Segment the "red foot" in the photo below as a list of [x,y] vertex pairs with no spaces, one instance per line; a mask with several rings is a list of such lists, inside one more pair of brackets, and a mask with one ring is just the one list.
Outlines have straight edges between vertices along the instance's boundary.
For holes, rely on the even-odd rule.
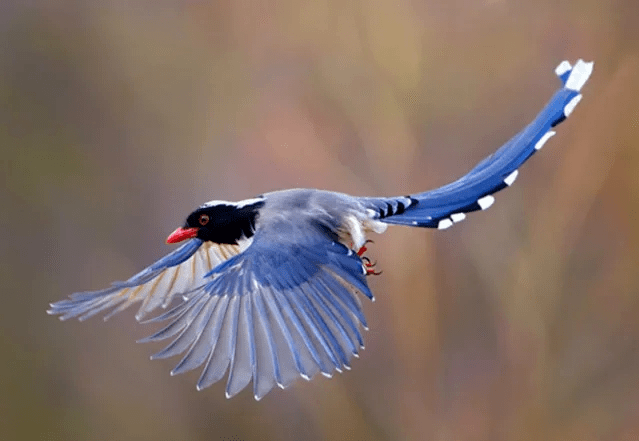
[[360,256],[361,257],[367,250],[366,244],[371,243],[375,243],[371,240],[366,240],[364,244],[357,252],[358,256]]

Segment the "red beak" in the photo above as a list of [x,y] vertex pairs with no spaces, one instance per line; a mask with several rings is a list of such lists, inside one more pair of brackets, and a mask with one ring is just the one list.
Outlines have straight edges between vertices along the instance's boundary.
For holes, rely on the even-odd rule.
[[180,227],[170,234],[166,240],[168,244],[178,243],[187,239],[195,238],[197,236],[198,228],[184,228]]

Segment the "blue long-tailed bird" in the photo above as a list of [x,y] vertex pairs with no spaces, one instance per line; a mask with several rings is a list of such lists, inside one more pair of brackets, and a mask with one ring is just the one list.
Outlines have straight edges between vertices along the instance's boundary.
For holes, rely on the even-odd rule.
[[178,305],[146,322],[167,322],[165,327],[142,341],[172,340],[170,344],[151,358],[163,358],[185,354],[171,373],[176,374],[203,366],[197,389],[208,387],[228,374],[226,395],[231,398],[253,380],[254,397],[259,400],[275,386],[286,387],[298,377],[309,379],[319,372],[327,376],[344,368],[350,369],[350,361],[363,347],[361,327],[367,328],[358,294],[373,299],[365,277],[376,272],[364,254],[368,232],[382,233],[389,224],[445,229],[464,219],[469,212],[484,210],[494,204],[493,194],[513,184],[521,166],[555,134],[553,128],[569,116],[581,98],[580,91],[592,72],[593,64],[579,60],[573,65],[564,60],[555,70],[563,85],[530,124],[460,179],[434,190],[401,197],[359,197],[313,189],[293,189],[268,193],[241,202],[211,201],[201,206],[188,216],[185,223],[168,237],[167,243],[185,242],[181,246],[125,282],[116,282],[104,290],[71,294],[70,298],[53,303],[48,313],[58,315],[62,320],[77,317],[81,320],[105,311],[105,319],[135,303],[143,302],[135,318],[141,320],[158,307],[166,308],[178,299]]

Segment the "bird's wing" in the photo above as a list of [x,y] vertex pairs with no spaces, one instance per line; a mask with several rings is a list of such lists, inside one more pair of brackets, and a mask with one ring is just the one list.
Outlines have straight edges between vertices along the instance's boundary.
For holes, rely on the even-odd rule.
[[362,198],[363,202],[370,208],[376,211],[380,219],[386,223],[445,229],[464,219],[466,213],[488,208],[494,201],[492,194],[509,186],[515,181],[520,166],[537,151],[542,148],[545,142],[556,133],[551,129],[565,120],[571,113],[581,98],[580,91],[592,72],[593,64],[578,60],[573,67],[566,61],[562,62],[555,71],[563,83],[563,87],[559,89],[533,121],[494,153],[480,162],[468,173],[452,183],[430,191],[398,198]]
[[109,311],[105,316],[105,320],[135,303],[143,302],[135,317],[140,321],[151,311],[160,306],[166,308],[177,295],[184,294],[200,285],[204,281],[203,276],[218,265],[241,251],[238,245],[220,245],[193,238],[161,259],[124,282],[114,282],[111,287],[96,291],[74,293],[66,299],[53,303],[47,313],[57,315],[63,320],[75,317],[84,320],[100,312]]
[[373,298],[366,282],[362,262],[358,255],[337,241],[319,227],[301,228],[287,220],[279,227],[258,229],[250,246],[243,252],[222,263],[206,275],[206,283],[192,293],[186,301],[152,321],[169,321],[165,327],[142,341],[148,342],[173,338],[172,343],[151,358],[163,358],[186,353],[171,374],[175,374],[204,366],[197,387],[202,389],[218,381],[229,371],[226,391],[227,397],[235,395],[253,379],[254,397],[258,400],[276,385],[284,388],[299,376],[308,380],[318,372],[330,377],[333,371],[351,367],[348,362],[364,346],[359,324],[367,327],[357,292]]

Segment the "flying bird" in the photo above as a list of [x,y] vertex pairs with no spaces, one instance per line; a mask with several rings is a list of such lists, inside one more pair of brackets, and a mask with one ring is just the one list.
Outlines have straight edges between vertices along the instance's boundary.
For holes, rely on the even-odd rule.
[[[51,304],[48,312],[64,320],[76,317],[82,320],[103,312],[106,319],[136,303],[142,302],[135,318],[146,323],[166,322],[165,326],[141,342],[172,340],[166,347],[150,358],[159,359],[184,354],[171,375],[202,367],[197,389],[203,389],[222,379],[228,373],[226,396],[231,398],[253,381],[253,395],[257,401],[276,386],[284,388],[300,377],[308,380],[318,373],[328,376],[350,367],[350,362],[364,346],[361,329],[367,326],[359,296],[373,297],[365,279],[368,274],[378,274],[366,256],[367,232],[382,233],[389,224],[445,229],[465,219],[468,213],[486,209],[494,203],[493,194],[513,184],[521,165],[536,152],[556,133],[552,129],[569,116],[581,98],[580,91],[592,72],[593,63],[580,60],[573,65],[564,60],[555,70],[563,85],[530,124],[460,179],[434,190],[400,197],[360,197],[313,189],[294,189],[272,192],[238,202],[215,200],[204,204],[188,215],[186,222],[167,238],[168,243],[183,243],[166,256],[124,282],[115,282],[107,289],[72,294],[69,298]],[[148,319],[150,313],[160,307],[166,310],[159,315]]]

